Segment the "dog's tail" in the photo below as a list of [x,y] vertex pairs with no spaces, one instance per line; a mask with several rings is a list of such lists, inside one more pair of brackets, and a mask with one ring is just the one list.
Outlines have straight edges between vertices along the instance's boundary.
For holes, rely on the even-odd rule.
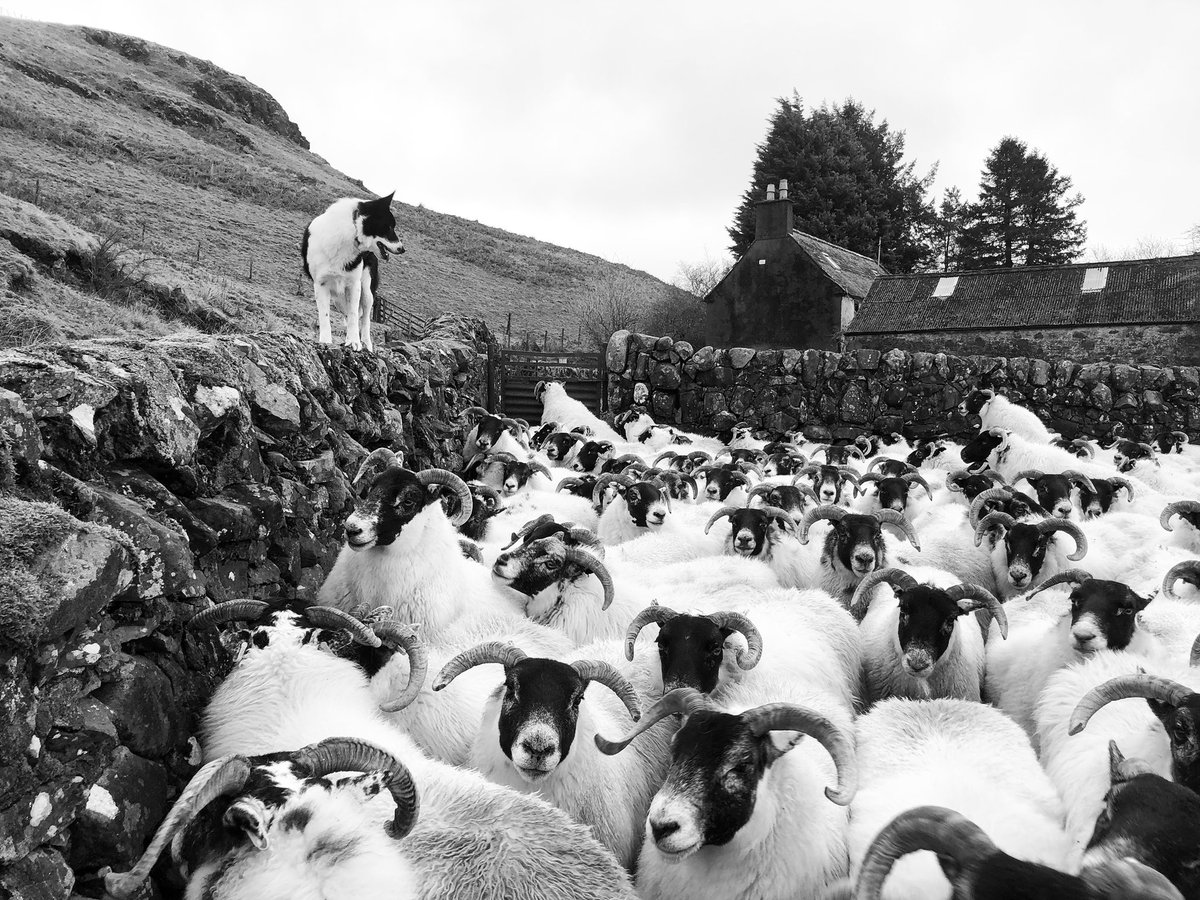
[[307,260],[308,246],[309,248],[310,229],[306,226],[300,246],[300,252],[303,270],[305,276],[312,280],[312,277]]

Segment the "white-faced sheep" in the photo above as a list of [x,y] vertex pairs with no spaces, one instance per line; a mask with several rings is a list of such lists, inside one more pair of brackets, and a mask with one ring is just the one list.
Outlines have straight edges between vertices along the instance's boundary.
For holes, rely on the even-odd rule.
[[649,710],[633,730],[618,740],[596,740],[603,752],[618,753],[667,715],[681,714],[685,717],[672,742],[672,757],[666,780],[651,803],[638,870],[639,892],[663,900],[791,900],[818,897],[825,886],[846,873],[846,806],[853,798],[857,781],[849,710],[830,695],[782,680],[753,690],[733,685],[720,705],[688,687],[671,691]]
[[980,701],[985,664],[984,637],[971,612],[983,610],[998,622],[1002,637],[1008,638],[1007,619],[999,600],[984,588],[959,583],[955,576],[935,570],[914,570],[910,573],[894,567],[869,573],[858,586],[851,605],[851,614],[861,620],[867,688],[872,702],[896,696],[914,699],[947,698]]
[[[952,699],[921,701],[893,699],[878,704],[855,722],[856,744],[859,767],[859,791],[851,807],[851,822],[848,835],[851,870],[861,879],[873,877],[875,859],[871,844],[894,816],[929,803],[949,808],[982,823],[1004,851],[1018,858],[1063,869],[1072,849],[1061,827],[1062,806],[1053,785],[1041,769],[1025,735],[1000,712],[977,703]],[[882,895],[890,900],[939,900],[952,894],[948,883],[932,854],[924,853],[906,859],[895,867]]]
[[438,676],[434,689],[440,689],[475,667],[496,664],[503,666],[503,684],[487,703],[471,753],[470,765],[490,780],[522,793],[534,793],[568,813],[574,819],[591,827],[595,836],[628,868],[632,867],[642,840],[645,813],[666,769],[666,736],[659,731],[656,740],[647,740],[636,752],[617,758],[599,752],[594,742],[598,730],[611,733],[628,727],[628,721],[640,717],[640,706],[634,687],[609,663],[602,660],[580,660],[569,663],[547,658],[531,658],[510,644],[491,642],[469,649],[447,663]]

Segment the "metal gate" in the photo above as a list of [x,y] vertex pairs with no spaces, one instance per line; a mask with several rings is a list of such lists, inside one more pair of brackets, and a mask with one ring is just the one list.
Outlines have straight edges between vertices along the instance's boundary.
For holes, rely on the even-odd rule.
[[584,404],[589,410],[598,415],[607,407],[604,354],[598,353],[559,353],[524,351],[505,349],[498,352],[496,384],[498,389],[497,408],[502,415],[524,419],[535,424],[541,420],[542,410],[540,402],[533,397],[534,388],[539,381],[558,381],[564,383],[569,395]]

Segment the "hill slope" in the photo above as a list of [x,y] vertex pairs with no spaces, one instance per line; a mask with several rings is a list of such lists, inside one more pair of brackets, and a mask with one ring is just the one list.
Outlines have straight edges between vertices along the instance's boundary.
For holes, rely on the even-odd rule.
[[[0,17],[0,346],[40,339],[169,332],[182,328],[316,332],[310,283],[299,279],[298,240],[307,222],[338,196],[368,196],[362,184],[332,168],[314,152],[280,105],[267,92],[210,63],[139,39],[91,29]],[[570,344],[578,324],[576,305],[615,279],[648,299],[675,290],[649,275],[581,253],[400,202],[394,206],[407,254],[383,266],[383,291],[390,317],[399,324],[449,311],[481,317],[501,336],[511,311],[514,339],[550,330],[554,345],[565,326]]]

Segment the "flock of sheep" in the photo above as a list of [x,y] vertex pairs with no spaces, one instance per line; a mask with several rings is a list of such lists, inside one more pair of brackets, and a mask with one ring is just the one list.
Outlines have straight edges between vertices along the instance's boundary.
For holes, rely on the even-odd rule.
[[201,741],[205,761],[132,871],[106,877],[111,895],[133,896],[169,843],[192,900],[347,898],[746,898],[1200,898],[1200,502],[1200,451],[1177,432],[1150,445],[1115,439],[1109,448],[1056,439],[1033,414],[986,390],[967,397],[962,410],[980,417],[980,434],[966,444],[864,435],[853,443],[813,446],[793,436],[766,443],[739,426],[727,443],[624,415],[612,429],[554,383],[538,386],[544,412],[540,428],[473,409],[465,471],[409,471],[390,450],[373,451],[355,478],[361,495],[317,606],[240,601],[212,606],[188,623],[195,632],[237,622],[242,654],[206,708]]

